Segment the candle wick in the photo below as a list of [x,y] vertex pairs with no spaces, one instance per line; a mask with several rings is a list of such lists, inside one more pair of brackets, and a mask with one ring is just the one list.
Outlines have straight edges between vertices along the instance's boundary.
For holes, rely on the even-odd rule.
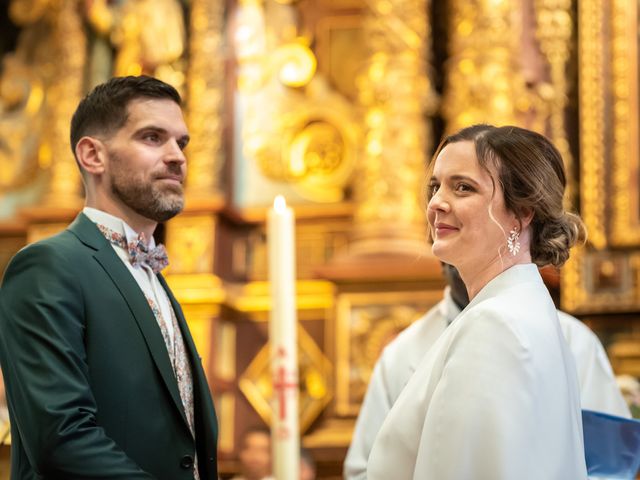
[[286,202],[283,196],[281,195],[277,195],[274,201],[274,209],[275,209],[277,213],[284,213],[286,210]]

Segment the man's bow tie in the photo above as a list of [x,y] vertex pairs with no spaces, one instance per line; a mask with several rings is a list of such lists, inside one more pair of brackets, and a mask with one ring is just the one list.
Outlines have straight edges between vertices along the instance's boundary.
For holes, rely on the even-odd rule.
[[148,266],[154,273],[158,273],[169,264],[167,253],[164,245],[160,244],[150,250],[144,233],[139,233],[136,239],[132,242],[128,242],[123,234],[114,231],[100,224],[96,224],[101,233],[112,243],[122,248],[128,252],[130,263],[135,267],[144,264]]
[[158,273],[168,265],[168,257],[165,246],[163,244],[159,244],[155,247],[151,249],[148,249],[144,234],[140,233],[136,242],[130,242],[127,247],[131,264],[135,267],[142,264],[145,264],[151,268],[154,273]]

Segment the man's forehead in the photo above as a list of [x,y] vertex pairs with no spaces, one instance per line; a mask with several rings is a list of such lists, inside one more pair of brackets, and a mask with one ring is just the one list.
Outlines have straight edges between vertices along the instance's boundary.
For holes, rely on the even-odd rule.
[[170,99],[162,98],[155,98],[144,97],[131,100],[127,105],[126,111],[127,113],[128,119],[135,120],[150,116],[156,116],[160,115],[164,116],[168,113],[181,116],[182,118],[182,110],[179,104]]
[[148,127],[153,127],[169,131],[179,131],[180,135],[187,135],[187,129],[181,107],[171,99],[157,98],[139,98],[131,101],[127,106],[127,116],[124,126],[137,129]]

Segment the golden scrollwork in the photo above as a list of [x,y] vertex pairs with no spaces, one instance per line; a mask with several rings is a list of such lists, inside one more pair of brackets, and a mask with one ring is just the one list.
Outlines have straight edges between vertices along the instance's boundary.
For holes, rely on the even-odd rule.
[[605,82],[603,68],[604,63],[603,48],[605,38],[603,29],[604,13],[602,0],[584,0],[578,4],[579,22],[579,60],[580,82],[579,96],[580,108],[580,136],[581,170],[580,190],[581,198],[581,213],[588,230],[590,244],[599,249],[605,248],[607,244],[605,220],[606,204],[606,185],[605,164],[606,160],[605,125]]
[[262,174],[269,179],[290,184],[302,196],[317,202],[332,203],[341,201],[356,160],[358,131],[352,107],[348,101],[329,86],[323,77],[316,72],[316,58],[309,46],[309,39],[297,34],[301,27],[295,21],[294,7],[287,2],[279,5],[270,0],[263,5],[253,0],[243,0],[236,13],[236,59],[238,63],[239,102],[241,106],[243,154],[257,164]]
[[314,77],[302,92],[285,89],[276,83],[271,83],[256,93],[251,94],[243,126],[244,154],[256,162],[265,176],[274,180],[290,183],[303,196],[318,202],[336,202],[343,199],[345,186],[350,178],[356,161],[357,145],[359,130],[351,107],[346,100],[328,87],[322,78]]
[[397,249],[405,253],[422,253],[425,241],[424,218],[420,196],[426,152],[430,149],[431,141],[425,120],[426,115],[433,113],[436,99],[427,71],[428,47],[431,41],[427,13],[429,9],[427,0],[404,0],[393,2],[368,2],[368,11],[364,21],[364,37],[367,42],[368,56],[363,70],[357,79],[359,101],[364,111],[364,149],[354,181],[354,194],[357,205],[355,214],[354,241],[350,248],[355,252]]
[[571,0],[535,0],[535,6],[536,22],[537,26],[536,33],[542,51],[548,61],[550,68],[550,77],[552,89],[552,96],[548,99],[550,110],[549,121],[550,125],[549,132],[552,140],[561,154],[564,161],[567,178],[566,201],[570,207],[573,203],[574,191],[573,168],[573,161],[566,132],[565,119],[565,109],[568,104],[566,67],[572,48],[573,23],[571,17]]
[[189,64],[187,82],[187,100],[188,110],[187,119],[192,138],[188,150],[189,164],[187,182],[187,195],[200,197],[220,195],[221,185],[221,173],[223,161],[222,138],[223,134],[222,107],[223,101],[225,62],[224,58],[222,33],[223,29],[224,1],[220,0],[194,0],[191,2],[190,23]]

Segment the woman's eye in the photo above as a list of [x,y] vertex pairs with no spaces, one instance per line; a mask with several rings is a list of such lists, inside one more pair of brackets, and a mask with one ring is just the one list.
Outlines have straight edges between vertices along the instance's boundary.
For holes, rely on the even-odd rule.
[[428,193],[429,197],[433,197],[438,190],[439,189],[439,185],[437,184],[430,184],[428,188]]
[[466,184],[462,183],[461,183],[457,185],[456,186],[456,191],[461,192],[469,192],[473,191],[472,187]]

